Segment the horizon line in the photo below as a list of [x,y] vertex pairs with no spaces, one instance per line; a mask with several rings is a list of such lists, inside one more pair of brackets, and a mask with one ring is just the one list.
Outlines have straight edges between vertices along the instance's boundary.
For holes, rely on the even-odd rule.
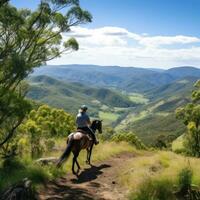
[[200,69],[200,67],[196,66],[192,66],[188,65],[190,66],[184,65],[186,66],[182,65],[183,66],[167,67],[164,68],[160,67],[150,67],[146,66],[142,67],[132,66],[127,66],[111,65],[106,65],[90,64],[47,64],[45,65],[40,65],[43,66],[68,66],[72,65],[83,66],[89,66],[87,65],[92,66],[107,67],[113,67],[128,68],[132,68],[147,69],[162,70],[167,70],[175,68],[191,68]]

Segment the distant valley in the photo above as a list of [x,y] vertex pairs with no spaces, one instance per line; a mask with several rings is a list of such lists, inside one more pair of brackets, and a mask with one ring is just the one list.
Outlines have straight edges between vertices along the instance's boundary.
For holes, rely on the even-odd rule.
[[171,135],[180,136],[184,131],[184,127],[181,122],[175,119],[174,111],[177,107],[181,106],[190,101],[190,94],[193,89],[193,85],[200,77],[200,69],[192,67],[181,67],[164,70],[146,69],[142,68],[109,66],[79,65],[68,65],[64,66],[44,66],[36,69],[34,73],[29,78],[30,89],[28,97],[55,107],[62,108],[69,112],[75,114],[81,104],[87,104],[90,108],[90,115],[95,118],[103,118],[105,126],[111,126],[119,131],[135,132],[145,143],[152,143],[158,135]]

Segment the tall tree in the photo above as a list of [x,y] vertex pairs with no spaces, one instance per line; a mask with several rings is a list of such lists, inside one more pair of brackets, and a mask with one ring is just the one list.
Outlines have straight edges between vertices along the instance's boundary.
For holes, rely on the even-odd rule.
[[200,157],[200,103],[200,81],[199,79],[194,85],[196,89],[192,92],[192,102],[188,104],[183,108],[178,108],[176,112],[178,118],[183,120],[184,123],[187,127],[187,131],[184,143],[187,152],[191,155],[195,156]]
[[92,18],[91,14],[80,7],[78,0],[41,0],[36,10],[32,11],[28,9],[18,9],[5,1],[1,0],[0,3],[0,106],[0,150],[3,149],[5,144],[8,143],[15,133],[15,131],[31,108],[30,102],[25,99],[26,90],[23,81],[33,70],[36,67],[38,67],[44,64],[48,61],[60,56],[62,53],[74,50],[78,50],[79,47],[77,42],[73,37],[64,42],[63,39],[62,34],[69,32],[71,27],[85,23],[91,22]]

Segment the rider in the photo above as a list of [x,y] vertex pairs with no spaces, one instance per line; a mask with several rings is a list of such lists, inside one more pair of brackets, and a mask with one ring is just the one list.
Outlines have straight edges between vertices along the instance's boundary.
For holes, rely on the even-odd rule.
[[91,136],[93,140],[96,145],[99,143],[96,138],[95,133],[88,127],[91,126],[91,122],[89,117],[86,112],[87,112],[88,109],[86,105],[82,105],[79,110],[79,114],[78,112],[76,119],[77,129],[78,129],[82,130],[86,132]]

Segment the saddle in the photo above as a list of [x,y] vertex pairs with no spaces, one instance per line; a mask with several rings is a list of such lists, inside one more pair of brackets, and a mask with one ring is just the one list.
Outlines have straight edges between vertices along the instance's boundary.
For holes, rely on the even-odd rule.
[[84,134],[88,134],[89,136],[89,133],[81,129],[77,129],[77,132],[80,132]]
[[89,140],[93,140],[92,139],[89,133],[81,129],[77,129],[77,133],[78,132],[82,133],[88,136]]

